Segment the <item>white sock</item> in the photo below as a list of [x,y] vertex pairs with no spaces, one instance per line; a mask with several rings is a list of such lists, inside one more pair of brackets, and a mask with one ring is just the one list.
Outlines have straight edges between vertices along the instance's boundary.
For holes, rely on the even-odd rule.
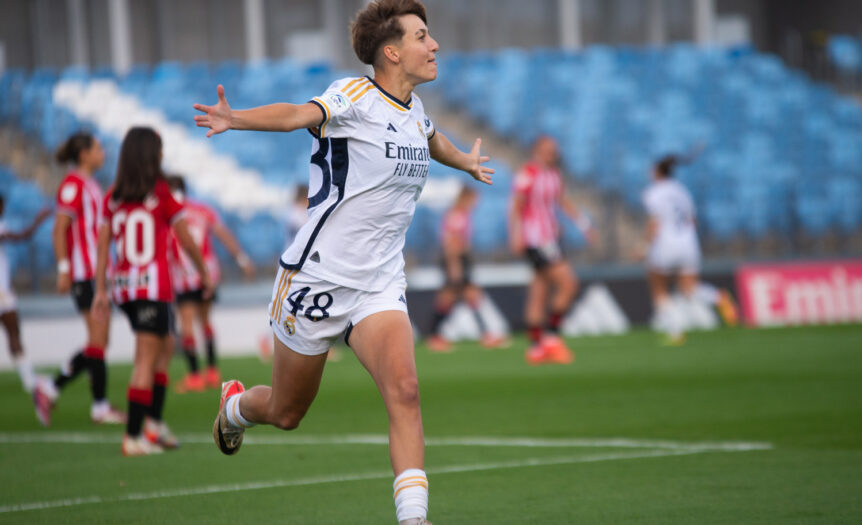
[[243,394],[235,394],[226,400],[226,412],[228,421],[232,426],[240,428],[246,428],[254,426],[255,423],[248,421],[242,416],[239,405],[240,398]]
[[695,297],[699,300],[711,305],[717,304],[720,294],[719,290],[710,284],[704,283],[699,283],[695,289],[693,295]]
[[26,392],[32,392],[35,384],[36,376],[32,365],[26,356],[22,355],[20,356],[13,356],[13,360],[14,362],[23,387]]
[[393,486],[397,520],[401,522],[412,518],[426,518],[428,507],[428,481],[425,472],[419,469],[407,469],[396,477]]
[[676,338],[682,335],[682,322],[671,300],[665,300],[658,308],[658,314],[661,321],[660,325],[667,333],[671,337]]
[[102,414],[106,412],[110,409],[110,402],[106,399],[97,401],[93,401],[91,408],[91,414]]

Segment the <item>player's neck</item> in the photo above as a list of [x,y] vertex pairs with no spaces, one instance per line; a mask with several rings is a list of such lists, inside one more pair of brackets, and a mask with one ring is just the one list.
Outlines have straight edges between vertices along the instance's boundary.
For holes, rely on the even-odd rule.
[[75,169],[75,172],[82,176],[86,178],[88,178],[92,176],[92,170],[88,167],[82,165],[78,165]]
[[402,76],[395,73],[389,73],[375,69],[373,78],[374,82],[389,94],[405,104],[410,100],[414,86],[411,82]]

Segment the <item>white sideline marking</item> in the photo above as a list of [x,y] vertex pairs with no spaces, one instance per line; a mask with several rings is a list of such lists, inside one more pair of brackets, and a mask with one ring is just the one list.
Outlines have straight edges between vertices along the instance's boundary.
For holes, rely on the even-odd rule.
[[[516,447],[521,448],[641,448],[702,451],[746,451],[772,449],[772,444],[764,442],[686,442],[663,440],[620,438],[541,438],[519,437],[466,436],[462,437],[426,437],[426,446]],[[330,435],[272,436],[245,436],[244,444],[265,445],[388,445],[388,436],[380,434],[349,434],[334,436]],[[7,444],[60,443],[67,444],[120,444],[120,434],[102,433],[90,433],[42,432],[38,433],[0,433],[0,443]],[[203,433],[179,435],[181,444],[212,444],[212,435]]]
[[[392,478],[392,473],[388,470],[384,472],[374,472],[305,478],[293,480],[276,480],[216,485],[138,493],[133,493],[116,497],[107,497],[93,496],[17,504],[0,506],[0,514],[104,503],[115,503],[187,496],[216,494],[220,493],[315,485],[332,483]],[[433,475],[544,466],[554,466],[570,464],[633,459],[691,455],[713,451],[722,452],[730,449],[700,449],[682,450],[659,450],[611,454],[600,454],[589,456],[576,456],[549,458],[530,458],[517,460],[466,465],[456,465],[427,470],[429,474]]]

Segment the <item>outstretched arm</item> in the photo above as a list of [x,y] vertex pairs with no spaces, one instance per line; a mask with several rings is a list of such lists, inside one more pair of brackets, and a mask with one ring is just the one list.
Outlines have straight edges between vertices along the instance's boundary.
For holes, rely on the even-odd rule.
[[238,241],[224,224],[220,223],[216,223],[212,228],[213,233],[220,241],[234,258],[246,276],[250,278],[254,276],[255,272],[255,266],[240,246]]
[[0,241],[20,241],[29,239],[35,232],[44,220],[51,214],[51,210],[48,208],[44,208],[36,216],[30,226],[23,230],[15,232],[7,232],[0,235]]
[[580,211],[572,198],[567,193],[562,193],[560,201],[560,205],[564,212],[573,222],[590,244],[596,244],[598,237],[595,227],[589,217]]
[[194,116],[197,127],[208,127],[207,138],[230,129],[243,130],[276,131],[289,132],[297,129],[312,128],[320,125],[324,117],[320,109],[316,104],[308,103],[299,105],[284,103],[279,103],[243,110],[233,110],[227,102],[223,85],[218,85],[217,90],[218,101],[216,105],[209,106],[201,104],[194,104],[194,108],[204,114]]
[[482,165],[491,159],[487,156],[482,156],[480,152],[481,139],[477,138],[470,152],[466,153],[461,151],[450,142],[441,132],[437,131],[428,142],[431,158],[447,166],[467,172],[475,179],[486,184],[492,184],[493,169]]

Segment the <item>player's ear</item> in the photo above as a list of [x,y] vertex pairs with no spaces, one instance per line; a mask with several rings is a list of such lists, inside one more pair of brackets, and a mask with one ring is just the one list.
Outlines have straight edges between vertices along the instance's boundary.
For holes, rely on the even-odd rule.
[[393,63],[398,64],[400,60],[399,56],[399,50],[397,46],[393,44],[383,46],[383,51],[384,57],[388,60],[392,61]]

